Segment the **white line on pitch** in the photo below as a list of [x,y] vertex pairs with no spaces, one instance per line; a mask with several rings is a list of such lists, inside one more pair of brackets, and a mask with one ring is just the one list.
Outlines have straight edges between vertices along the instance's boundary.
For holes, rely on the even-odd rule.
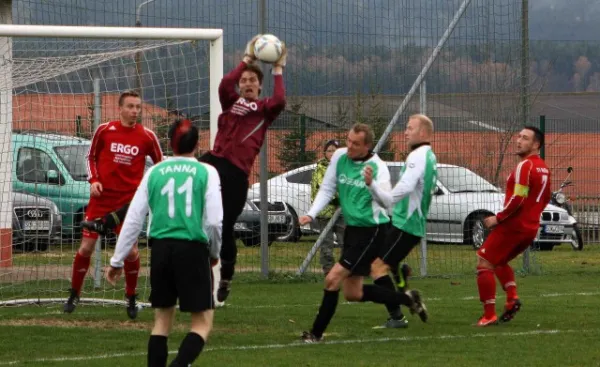
[[[436,340],[461,339],[500,337],[512,337],[577,333],[595,333],[600,331],[600,329],[576,330],[536,330],[521,332],[498,332],[466,334],[461,335],[457,334],[430,336],[415,336],[374,338],[325,341],[317,344],[322,345],[360,344],[365,343],[410,342]],[[23,363],[66,362],[98,360],[125,357],[138,357],[145,356],[146,353],[139,352],[137,353],[124,353],[104,354],[92,356],[57,357],[53,358],[42,358],[27,360],[0,361],[0,365],[15,365]],[[315,344],[306,344],[299,341],[294,343],[280,344],[246,345],[238,346],[210,347],[205,349],[204,352],[221,351],[236,351],[278,349],[298,347],[309,347]],[[178,351],[170,351],[169,354],[176,354]]]

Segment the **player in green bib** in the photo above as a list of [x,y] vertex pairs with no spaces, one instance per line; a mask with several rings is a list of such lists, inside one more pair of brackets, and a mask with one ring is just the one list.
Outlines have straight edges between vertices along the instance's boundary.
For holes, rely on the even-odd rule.
[[343,248],[339,262],[335,264],[325,279],[323,299],[311,330],[303,333],[302,340],[307,343],[319,342],[334,314],[338,303],[340,288],[343,288],[344,297],[349,301],[372,302],[386,304],[403,304],[415,310],[421,310],[419,291],[396,292],[392,283],[390,289],[377,285],[363,285],[364,277],[370,274],[372,262],[378,254],[384,242],[390,220],[387,208],[375,200],[364,178],[365,169],[371,172],[371,186],[378,186],[382,192],[391,191],[390,175],[386,164],[375,154],[371,152],[374,141],[374,133],[368,125],[359,123],[354,125],[348,134],[347,147],[336,150],[327,169],[319,190],[311,207],[307,214],[299,218],[300,225],[304,225],[313,221],[321,211],[331,200],[337,192],[346,227],[344,233]]
[[179,311],[191,313],[191,329],[182,342],[177,355],[169,366],[188,366],[195,360],[202,350],[212,328],[214,309],[212,267],[218,262],[221,240],[223,211],[221,199],[220,181],[216,168],[194,159],[198,148],[198,129],[188,120],[174,122],[169,131],[170,144],[175,156],[151,167],[144,176],[129,207],[107,274],[108,281],[114,285],[122,273],[123,261],[140,234],[146,215],[150,214],[148,228],[148,240],[151,247],[150,272],[151,293],[150,300],[155,312],[155,322],[148,345],[148,366],[165,366],[168,358],[167,340],[174,317],[175,307],[179,299]]
[[[375,201],[385,207],[392,208],[392,225],[386,237],[385,243],[371,267],[371,274],[376,284],[393,284],[389,274],[390,269],[397,269],[399,263],[407,257],[410,252],[426,234],[427,217],[437,180],[437,164],[436,157],[431,148],[430,143],[433,133],[433,122],[427,116],[419,114],[410,117],[405,132],[407,143],[411,150],[401,171],[400,179],[392,191],[381,190],[377,185],[372,185],[371,172],[367,171],[365,175],[365,180],[370,189]],[[407,327],[407,320],[401,313],[399,305],[387,304],[390,317],[383,327],[394,328],[400,328]],[[428,315],[425,308],[418,315],[425,321]],[[398,287],[403,288],[403,284]]]

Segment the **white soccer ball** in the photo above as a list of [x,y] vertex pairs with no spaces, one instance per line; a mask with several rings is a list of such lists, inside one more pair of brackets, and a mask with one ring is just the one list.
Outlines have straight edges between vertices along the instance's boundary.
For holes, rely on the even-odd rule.
[[272,63],[276,61],[281,57],[283,50],[283,46],[281,41],[275,36],[271,34],[265,34],[258,38],[255,43],[254,48],[254,52],[256,57],[263,62]]

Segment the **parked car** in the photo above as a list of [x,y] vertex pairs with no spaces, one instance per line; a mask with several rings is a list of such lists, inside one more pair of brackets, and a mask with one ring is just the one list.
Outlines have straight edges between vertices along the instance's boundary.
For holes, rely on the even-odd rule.
[[[238,218],[234,226],[235,236],[243,242],[245,246],[251,247],[260,245],[261,235],[260,200],[256,201],[247,200],[244,210]],[[278,238],[287,233],[292,225],[292,216],[284,203],[280,202],[274,202],[268,204],[268,228],[269,238],[268,242],[269,246]]]
[[13,246],[16,250],[29,251],[34,250],[41,251],[45,251],[50,243],[59,243],[62,223],[62,218],[58,208],[53,202],[45,198],[39,196],[17,192],[13,192],[12,196],[13,202],[12,224],[13,236]]
[[87,178],[87,166],[85,157],[89,151],[90,140],[75,137],[36,132],[27,133],[13,133],[12,137],[13,151],[13,190],[37,195],[50,200],[58,206],[62,217],[62,228],[61,233],[64,238],[76,239],[80,237],[81,229],[79,225],[83,217],[90,193]]
[[[482,219],[503,209],[504,195],[501,190],[467,168],[446,164],[438,164],[438,180],[428,219],[427,239],[434,242],[445,243],[466,243],[478,249],[482,244],[486,233],[483,227]],[[310,194],[310,183],[316,164],[311,164],[276,176],[267,181],[270,201],[280,201],[286,203],[294,218],[294,232],[289,236],[288,240],[297,240],[302,232],[308,231],[310,228],[300,228],[297,221],[298,217],[307,213],[311,205]],[[573,226],[575,222],[564,209],[549,204],[541,216],[540,230],[536,239],[536,246],[543,250],[550,250],[556,245],[563,243],[573,243]],[[386,162],[390,171],[393,186],[398,182],[403,162]],[[250,189],[250,197],[256,196],[260,190],[260,184],[256,183]]]

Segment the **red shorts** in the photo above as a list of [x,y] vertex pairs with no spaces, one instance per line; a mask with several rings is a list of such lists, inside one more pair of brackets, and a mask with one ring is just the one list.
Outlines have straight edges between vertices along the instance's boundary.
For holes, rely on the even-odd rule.
[[527,230],[521,232],[499,224],[496,228],[494,228],[486,239],[481,248],[477,251],[477,255],[495,266],[507,264],[528,248],[533,243],[538,231]]
[[[110,212],[115,211],[119,209],[132,200],[135,193],[108,192],[104,191],[101,196],[97,197],[90,196],[90,199],[85,214],[85,220],[92,220],[103,217]],[[91,238],[95,239],[99,237],[98,233],[89,231],[83,228],[82,233],[83,237]],[[118,234],[121,229],[121,224],[114,230]]]

